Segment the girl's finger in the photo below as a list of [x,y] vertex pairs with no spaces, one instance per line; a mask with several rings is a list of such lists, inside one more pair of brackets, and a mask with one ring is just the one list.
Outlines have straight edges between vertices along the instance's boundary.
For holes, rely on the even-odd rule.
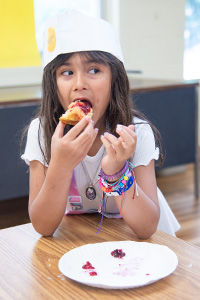
[[[90,132],[86,133],[86,130],[79,135],[76,139],[72,141],[73,147],[73,151],[78,151],[82,153],[83,155],[83,156],[82,160],[88,152],[92,145],[94,141],[95,140],[98,133],[98,131],[95,127],[95,129],[91,128]],[[87,129],[90,125],[88,125]]]
[[119,138],[116,137],[111,134],[107,134],[106,137],[113,146],[118,157],[121,158],[119,157],[124,157],[125,153],[124,150],[128,148],[128,145],[126,141],[127,137],[124,137],[124,135],[119,136]]
[[134,137],[135,135],[135,126],[133,125],[129,125],[128,127],[121,125],[117,125],[116,130],[117,133],[121,135],[120,133],[126,132],[130,134],[130,135]]
[[136,139],[136,135],[134,131],[130,128],[129,128],[122,126],[118,126],[116,130],[116,131],[120,136],[121,140],[127,144],[127,146],[132,145],[133,141],[134,143]]
[[108,155],[111,156],[116,155],[116,152],[112,144],[106,137],[106,135],[102,135],[101,138],[102,143],[103,143],[105,148]]
[[93,139],[95,132],[94,127],[92,122],[88,122],[86,126],[82,132],[81,130],[81,133],[77,136],[76,141],[81,144],[87,143],[93,140]]
[[127,127],[130,128],[133,132],[135,130],[135,126],[132,124]]
[[55,130],[54,135],[55,136],[60,138],[63,137],[64,134],[65,124],[63,124],[60,120],[58,124],[59,125],[57,125]]
[[72,128],[68,131],[67,135],[70,140],[73,140],[77,138],[86,127],[89,124],[93,122],[90,117],[87,116],[85,117],[81,120]]

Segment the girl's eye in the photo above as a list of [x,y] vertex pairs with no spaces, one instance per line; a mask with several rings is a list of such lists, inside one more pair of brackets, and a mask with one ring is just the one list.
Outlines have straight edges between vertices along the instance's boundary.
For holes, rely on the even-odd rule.
[[90,69],[89,73],[94,74],[98,73],[99,71],[99,69],[95,68],[91,69]]
[[62,74],[66,76],[72,75],[74,73],[71,71],[63,71]]

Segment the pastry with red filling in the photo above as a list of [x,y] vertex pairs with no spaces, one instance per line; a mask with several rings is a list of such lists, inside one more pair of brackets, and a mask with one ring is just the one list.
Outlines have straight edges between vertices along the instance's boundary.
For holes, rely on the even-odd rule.
[[92,118],[93,112],[91,105],[87,100],[76,100],[69,105],[67,111],[60,117],[60,121],[61,121],[66,124],[72,125],[76,125],[81,119],[87,115],[88,116],[91,118]]

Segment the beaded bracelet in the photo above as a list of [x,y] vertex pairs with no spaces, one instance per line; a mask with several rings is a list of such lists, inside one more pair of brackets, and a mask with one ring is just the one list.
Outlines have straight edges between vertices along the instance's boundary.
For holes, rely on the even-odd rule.
[[[120,213],[122,216],[122,209],[125,198],[125,193],[134,183],[134,189],[133,198],[132,196],[133,200],[136,192],[137,196],[138,196],[137,188],[134,171],[133,170],[134,166],[129,162],[127,160],[122,170],[117,173],[113,175],[107,175],[103,172],[102,168],[99,175],[99,185],[103,192],[102,195],[102,200],[101,200],[98,212],[103,214],[102,215],[99,227],[96,233],[98,233],[101,228],[103,220],[105,210],[106,202],[106,195],[109,196],[117,196],[121,195],[121,202]],[[107,181],[111,181],[115,178],[120,178],[114,182],[109,182]]]
[[104,179],[100,177],[99,179],[99,183],[100,187],[104,193],[105,192],[108,196],[114,196],[121,195],[131,187],[134,181],[132,174],[128,167],[128,169],[118,181],[111,183],[108,182]]

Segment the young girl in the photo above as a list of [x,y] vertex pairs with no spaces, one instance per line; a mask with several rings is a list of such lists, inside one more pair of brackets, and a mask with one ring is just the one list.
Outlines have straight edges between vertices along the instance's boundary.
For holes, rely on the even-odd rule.
[[[121,49],[115,33],[111,25],[102,19],[93,18],[74,11],[54,16],[49,22],[45,34],[43,61],[44,68],[42,88],[43,92],[40,113],[30,124],[25,152],[22,157],[30,167],[30,179],[29,212],[31,221],[35,229],[44,236],[49,236],[54,233],[65,214],[101,212],[102,216],[113,217],[122,217],[138,238],[149,238],[158,228],[172,234],[179,229],[179,225],[162,194],[157,188],[155,172],[155,162],[159,157],[159,149],[155,146],[158,141],[155,128],[138,112],[131,107],[132,103],[129,93],[129,83],[124,67]],[[92,119],[86,116],[75,126],[65,126],[59,119],[71,103],[77,100],[85,101],[94,110]]]

